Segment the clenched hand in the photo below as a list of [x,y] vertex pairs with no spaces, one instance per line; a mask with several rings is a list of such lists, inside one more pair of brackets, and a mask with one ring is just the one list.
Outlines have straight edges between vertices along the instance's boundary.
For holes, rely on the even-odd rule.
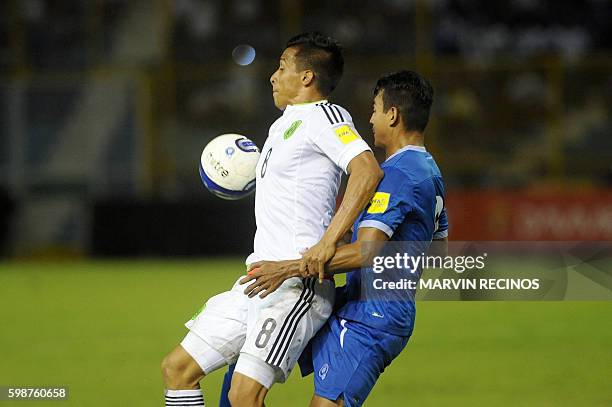
[[325,277],[325,265],[334,255],[336,251],[336,244],[323,239],[304,253],[299,266],[299,271],[300,275],[319,276],[319,282],[322,282]]

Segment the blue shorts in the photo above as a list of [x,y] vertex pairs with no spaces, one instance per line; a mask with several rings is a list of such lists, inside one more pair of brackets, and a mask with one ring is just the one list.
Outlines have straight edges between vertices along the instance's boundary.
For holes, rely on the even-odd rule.
[[358,322],[345,320],[333,314],[326,323],[311,341],[312,361],[315,379],[315,394],[333,401],[343,396],[346,407],[361,406],[371,391],[380,375],[391,362],[401,352],[408,342],[409,337],[395,335],[380,331]]

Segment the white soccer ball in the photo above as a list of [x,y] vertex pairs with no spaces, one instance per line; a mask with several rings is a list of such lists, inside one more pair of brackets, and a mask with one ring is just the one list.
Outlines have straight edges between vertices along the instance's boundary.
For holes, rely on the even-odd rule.
[[260,152],[257,146],[247,137],[237,134],[225,134],[217,137],[208,143],[202,152],[199,169],[201,179],[208,190],[214,194],[224,199],[233,200],[240,199],[255,191],[255,169],[260,156]]

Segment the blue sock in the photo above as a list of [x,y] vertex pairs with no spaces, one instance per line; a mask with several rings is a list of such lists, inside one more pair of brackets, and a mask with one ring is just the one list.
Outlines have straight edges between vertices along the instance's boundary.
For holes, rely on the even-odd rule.
[[235,368],[235,364],[229,366],[228,371],[226,372],[222,386],[221,391],[219,403],[219,407],[231,407],[231,405],[228,396],[231,384],[232,376]]

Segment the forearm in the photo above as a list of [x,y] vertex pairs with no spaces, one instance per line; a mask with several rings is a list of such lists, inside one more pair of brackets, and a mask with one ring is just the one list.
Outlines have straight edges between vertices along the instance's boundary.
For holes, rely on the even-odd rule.
[[[366,267],[370,265],[374,256],[379,252],[381,245],[385,242],[379,241],[375,241],[365,242],[365,247],[360,240],[340,247],[326,266],[326,274],[331,275],[343,273],[356,268]],[[448,238],[434,239],[429,255],[447,256],[448,252]]]
[[[357,241],[339,247],[332,258],[327,264],[325,268],[326,274],[329,275],[344,273],[353,269],[362,267],[367,260],[369,256],[363,254],[361,242]],[[292,277],[312,277],[316,275],[307,270],[305,275],[300,273],[300,260],[289,260],[285,261],[274,262],[277,268],[277,272],[281,275],[284,280]]]
[[338,248],[338,249],[326,266],[326,274],[329,275],[344,273],[353,269],[362,267],[367,260],[368,256],[364,256],[362,248],[361,242],[357,241],[356,242],[344,245]]
[[[338,248],[336,252],[325,268],[327,276],[335,274],[344,273],[353,269],[362,267],[363,264],[367,262],[369,256],[363,254],[361,242],[356,242],[346,244]],[[277,262],[278,272],[286,279],[293,277],[306,277],[306,275],[302,275],[299,270],[300,266],[300,260],[289,260]],[[312,276],[309,272],[307,276]]]
[[374,257],[379,254],[385,243],[388,241],[389,237],[386,233],[376,228],[368,227],[361,227],[357,233],[357,239],[355,242],[339,247],[328,263],[326,269],[326,274],[331,275],[346,272],[357,268],[368,267],[372,264]]

